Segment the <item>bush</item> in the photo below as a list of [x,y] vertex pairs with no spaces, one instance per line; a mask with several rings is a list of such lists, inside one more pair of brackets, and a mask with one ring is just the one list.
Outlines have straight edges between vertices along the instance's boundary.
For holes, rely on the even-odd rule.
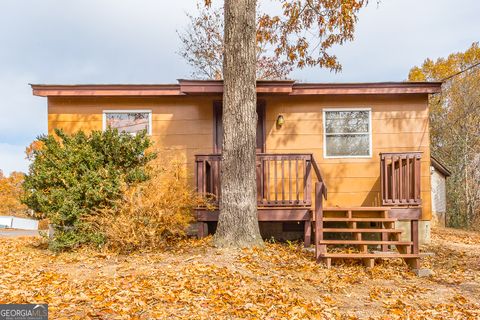
[[92,212],[104,208],[109,208],[115,205],[115,201],[121,197],[124,186],[144,181],[148,178],[145,166],[156,154],[145,152],[152,144],[145,132],[138,134],[134,136],[126,133],[120,133],[116,130],[110,129],[103,131],[95,131],[88,135],[82,132],[69,135],[60,130],[55,131],[56,135],[46,135],[39,137],[37,147],[30,151],[30,156],[33,160],[23,185],[25,192],[23,202],[37,213],[38,218],[48,218],[56,233],[50,243],[50,248],[54,250],[70,249],[85,243],[102,244],[105,240],[103,235],[95,230],[82,219]]
[[88,218],[88,222],[95,225],[98,232],[105,235],[107,249],[118,252],[129,252],[141,249],[149,250],[163,247],[185,236],[187,228],[193,220],[192,209],[198,205],[208,205],[205,199],[199,196],[188,183],[185,165],[184,161],[173,158],[170,159],[153,161],[148,167],[150,179],[137,185],[126,187],[124,197],[118,201],[116,206],[104,209]]

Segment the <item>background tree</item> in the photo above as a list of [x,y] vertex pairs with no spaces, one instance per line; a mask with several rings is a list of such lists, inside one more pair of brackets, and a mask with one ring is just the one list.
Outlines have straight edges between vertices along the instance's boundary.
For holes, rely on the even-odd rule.
[[[187,28],[181,32],[177,32],[182,43],[179,53],[193,68],[192,77],[199,79],[213,79],[218,80],[223,79],[224,21],[223,7],[219,6],[210,6],[206,7],[200,3],[197,3],[198,13],[195,15],[187,13],[189,24]],[[267,44],[263,42],[257,42],[256,55],[257,67],[256,71],[257,79],[263,79],[267,80],[278,79],[286,79],[292,68],[288,62],[281,59],[267,50]]]
[[438,81],[448,78],[444,83],[442,93],[431,98],[430,105],[431,145],[433,155],[443,160],[453,173],[447,180],[448,225],[455,227],[479,228],[480,220],[480,65],[480,48],[478,43],[473,43],[468,50],[450,55],[446,58],[440,58],[435,61],[427,58],[420,67],[415,67],[410,70],[409,81]]
[[0,169],[0,215],[10,215],[23,217],[27,215],[28,209],[25,205],[21,203],[21,198],[23,194],[22,184],[24,179],[24,174],[21,172],[12,172],[8,177],[4,176],[2,171]]
[[[333,45],[340,44],[353,39],[354,27],[359,9],[366,5],[367,1],[359,1],[279,0],[271,4],[277,8],[271,8],[273,12],[281,12],[281,14],[270,14],[266,12],[261,13],[262,7],[258,4],[255,10],[260,11],[256,19],[256,43],[257,79],[286,79],[294,67],[316,66],[325,67],[334,71],[341,71],[341,65],[336,56],[332,55],[329,51]],[[178,33],[182,43],[179,53],[193,68],[192,77],[204,79],[223,79],[224,25],[223,7],[219,4],[214,5],[209,1],[204,0],[208,5],[197,4],[198,11],[196,15],[186,13],[190,23],[185,30]]]
[[[334,71],[341,71],[341,66],[336,57],[329,52],[333,45],[340,45],[353,38],[358,11],[367,4],[367,0],[279,0],[275,2],[281,7],[278,15],[263,13],[256,19],[256,10],[257,4],[255,0],[224,0],[223,68],[224,85],[223,102],[223,143],[222,147],[220,215],[215,240],[216,246],[227,247],[246,247],[262,244],[258,226],[256,203],[257,199],[255,175],[255,146],[257,121],[256,108],[256,88],[257,46],[264,44],[270,46],[275,57],[287,62],[291,66],[302,68],[309,66],[325,67]],[[212,6],[211,0],[204,0],[207,8]]]

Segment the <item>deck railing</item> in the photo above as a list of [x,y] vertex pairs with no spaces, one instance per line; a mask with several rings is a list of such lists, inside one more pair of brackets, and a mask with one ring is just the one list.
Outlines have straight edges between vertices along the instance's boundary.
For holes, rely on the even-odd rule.
[[[312,204],[312,175],[315,174],[318,181],[324,182],[321,172],[312,154],[257,154],[257,203],[259,207],[310,207]],[[196,187],[199,192],[213,195],[214,200],[214,205],[218,205],[218,201],[221,197],[220,190],[220,168],[221,154],[211,154],[207,155],[195,155],[195,167]],[[324,186],[323,193],[326,198],[327,190]]]
[[380,153],[380,172],[382,201],[383,205],[421,205],[421,199],[420,185],[421,177],[421,152],[401,152],[397,153]]

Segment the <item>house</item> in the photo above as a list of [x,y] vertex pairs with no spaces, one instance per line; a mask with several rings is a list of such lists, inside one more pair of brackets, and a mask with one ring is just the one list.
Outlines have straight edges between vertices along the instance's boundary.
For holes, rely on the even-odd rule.
[[451,174],[447,167],[443,164],[437,159],[431,155],[431,181],[432,213],[432,217],[431,222],[433,226],[446,227],[446,207],[447,202],[446,197],[446,178],[450,176]]
[[[370,266],[377,257],[402,257],[412,266],[418,265],[418,245],[427,235],[432,216],[428,106],[428,95],[440,92],[442,83],[413,82],[363,83],[297,83],[293,81],[258,81],[257,180],[259,219],[264,236],[275,232],[303,230],[305,244],[309,245],[313,233],[317,259],[330,263],[332,258],[344,258],[341,254],[330,253],[327,249],[334,245],[353,244],[358,248],[358,253],[347,256],[362,259]],[[146,129],[161,150],[173,150],[184,155],[193,183],[199,191],[219,195],[219,166],[222,142],[222,97],[223,85],[222,81],[179,80],[177,84],[151,85],[32,85],[34,95],[48,98],[48,129],[61,128],[67,132],[97,130],[110,126],[129,132]],[[198,208],[195,213],[200,226],[199,235],[214,232],[219,212]],[[372,253],[372,249],[381,248],[380,252]],[[395,247],[395,254],[386,252]]]

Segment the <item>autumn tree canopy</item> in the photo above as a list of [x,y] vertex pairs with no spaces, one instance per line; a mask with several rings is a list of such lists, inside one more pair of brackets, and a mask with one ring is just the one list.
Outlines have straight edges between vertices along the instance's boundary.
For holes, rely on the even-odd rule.
[[443,160],[452,172],[452,176],[447,179],[447,197],[449,225],[459,227],[474,227],[479,228],[480,220],[480,104],[480,54],[480,48],[477,42],[464,52],[454,53],[445,58],[440,58],[436,60],[426,59],[422,65],[414,67],[410,70],[409,81],[440,81],[446,79],[441,94],[433,96],[430,100],[431,147],[432,154]]
[[22,184],[24,180],[24,174],[21,172],[12,172],[7,178],[0,169],[0,215],[4,215],[25,216],[27,212],[27,207],[21,203],[21,197],[23,194]]
[[[286,79],[293,68],[316,67],[322,67],[337,72],[341,70],[341,65],[337,58],[331,51],[332,47],[353,40],[355,27],[360,9],[367,4],[368,0],[327,1],[329,0],[276,0],[267,4],[268,8],[264,7],[258,1],[256,21],[256,41],[257,45],[256,58],[256,69],[257,79]],[[223,79],[224,24],[223,1],[214,4],[209,0],[199,0],[197,14],[187,14],[189,21],[188,27],[179,34],[182,44],[179,53],[194,69],[192,74],[193,78],[218,79]]]

